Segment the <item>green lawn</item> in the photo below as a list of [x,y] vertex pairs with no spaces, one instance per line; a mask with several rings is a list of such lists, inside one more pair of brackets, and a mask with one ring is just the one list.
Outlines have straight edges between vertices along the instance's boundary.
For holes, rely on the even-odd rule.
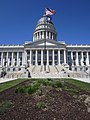
[[[87,83],[76,80],[72,79],[60,78],[62,79],[57,79],[59,80],[67,82],[76,86],[79,87],[79,88],[90,92],[90,83]],[[12,87],[18,84],[27,80],[28,79],[19,79],[11,81],[5,83],[1,83],[0,86],[0,92]],[[39,80],[39,79],[30,79],[33,80]],[[45,79],[41,79],[40,80],[44,80]],[[54,80],[54,79],[53,78],[53,80]],[[56,80],[56,79],[55,78],[55,80]]]
[[62,79],[67,82],[80,88],[81,89],[85,90],[90,92],[90,83],[87,83],[83,82],[73,79]]
[[20,83],[25,81],[26,80],[28,79],[17,79],[15,80],[3,83],[0,83],[0,92],[1,92],[16,85]]

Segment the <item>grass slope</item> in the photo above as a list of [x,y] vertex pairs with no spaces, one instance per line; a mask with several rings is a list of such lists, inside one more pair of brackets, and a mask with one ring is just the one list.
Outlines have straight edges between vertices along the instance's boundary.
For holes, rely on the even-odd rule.
[[90,92],[90,83],[87,83],[83,82],[73,79],[62,79],[69,83],[78,87],[89,92]]
[[26,80],[28,79],[18,79],[16,80],[15,80],[3,83],[0,84],[0,92],[1,92],[16,85],[20,83],[25,81]]
[[[80,88],[81,89],[85,90],[90,92],[90,83],[87,83],[83,82],[73,79],[68,79],[64,78],[62,79],[57,79],[59,80],[67,82]],[[0,92],[1,92],[16,85],[23,82],[27,80],[28,79],[23,78],[25,79],[19,79],[11,81],[5,83],[1,83],[0,86]],[[37,80],[41,81],[45,83],[44,80],[48,80],[46,79],[35,79],[37,82]],[[34,79],[29,79],[32,80]],[[56,80],[56,79],[55,78],[55,80]]]

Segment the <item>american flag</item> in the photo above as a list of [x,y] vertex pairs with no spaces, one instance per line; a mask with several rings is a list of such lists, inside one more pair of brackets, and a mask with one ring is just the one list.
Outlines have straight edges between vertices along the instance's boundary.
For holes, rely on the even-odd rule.
[[45,14],[46,16],[50,15],[54,15],[56,12],[57,11],[47,8],[45,8]]

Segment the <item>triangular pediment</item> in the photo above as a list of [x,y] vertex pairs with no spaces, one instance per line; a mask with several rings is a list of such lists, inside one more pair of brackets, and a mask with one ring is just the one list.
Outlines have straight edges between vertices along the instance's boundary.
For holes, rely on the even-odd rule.
[[57,45],[49,42],[45,42],[47,43],[44,42],[40,44],[37,45],[40,46],[44,46],[46,43],[46,46],[53,46]]
[[27,48],[43,48],[44,46],[45,44],[47,48],[53,48],[51,47],[56,48],[65,48],[67,46],[65,44],[57,41],[51,40],[41,40],[37,41],[25,44],[24,47]]

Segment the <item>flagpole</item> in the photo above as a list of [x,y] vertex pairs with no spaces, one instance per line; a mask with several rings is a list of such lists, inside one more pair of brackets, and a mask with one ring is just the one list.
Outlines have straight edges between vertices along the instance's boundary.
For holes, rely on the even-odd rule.
[[[44,71],[46,71],[46,66],[47,60],[47,56],[46,51],[47,53],[46,48],[46,26],[47,20],[45,23],[45,33],[44,46]],[[57,11],[47,8],[45,8],[45,11],[44,16],[50,18],[50,16],[55,14],[56,12]]]

